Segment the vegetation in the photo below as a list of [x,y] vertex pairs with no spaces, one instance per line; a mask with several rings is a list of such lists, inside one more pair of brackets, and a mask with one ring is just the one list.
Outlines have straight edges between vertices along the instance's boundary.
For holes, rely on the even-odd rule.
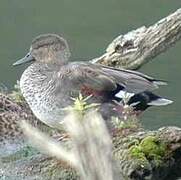
[[[175,159],[180,151],[181,145],[179,139],[181,139],[181,131],[174,129],[163,129],[151,132],[144,130],[134,115],[129,117],[131,108],[126,106],[126,118],[120,119],[116,118],[112,118],[113,128],[109,132],[101,117],[97,112],[98,104],[88,104],[87,102],[88,98],[85,98],[81,95],[74,100],[74,105],[65,109],[65,110],[70,112],[66,118],[64,127],[67,135],[58,134],[61,138],[57,140],[53,133],[53,138],[48,136],[48,132],[44,133],[40,132],[37,128],[30,126],[27,119],[20,124],[24,132],[32,144],[38,151],[28,146],[25,146],[20,150],[6,157],[1,157],[0,165],[3,170],[4,175],[0,177],[5,177],[10,178],[9,173],[13,179],[18,179],[20,176],[25,179],[37,178],[41,180],[56,179],[60,178],[65,179],[86,179],[135,179],[137,178],[154,180],[161,179],[169,173],[172,166],[179,165],[179,158]],[[11,94],[13,106],[17,103],[20,104],[26,103],[22,100],[15,98],[17,93]],[[7,107],[3,110],[8,112]],[[31,169],[31,171],[27,171],[26,169]],[[162,174],[161,178],[158,174]],[[118,163],[115,163],[115,159]],[[47,154],[48,156],[42,155]],[[27,106],[22,107],[27,108]]]
[[143,165],[144,166],[149,164],[151,160],[152,161],[156,166],[160,166],[163,161],[166,157],[168,149],[167,150],[167,146],[164,142],[160,141],[158,137],[154,136],[148,136],[144,138],[139,142],[140,141],[138,141],[133,145],[129,148],[129,152],[132,157],[139,161],[140,161],[141,165]]

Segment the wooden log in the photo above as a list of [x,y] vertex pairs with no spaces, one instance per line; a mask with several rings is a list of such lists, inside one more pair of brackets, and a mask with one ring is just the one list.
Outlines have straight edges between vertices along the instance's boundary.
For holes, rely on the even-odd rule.
[[148,62],[161,53],[165,51],[178,41],[181,37],[181,9],[178,10],[166,17],[157,22],[149,27],[143,26],[135,30],[131,31],[124,35],[121,35],[115,38],[108,46],[106,50],[106,53],[99,57],[92,60],[93,63],[98,63],[110,66],[119,68],[132,69],[137,69],[144,64]]

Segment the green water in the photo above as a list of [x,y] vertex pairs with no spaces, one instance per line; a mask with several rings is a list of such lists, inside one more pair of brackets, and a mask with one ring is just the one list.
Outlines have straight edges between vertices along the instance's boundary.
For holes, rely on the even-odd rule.
[[[25,68],[24,66],[13,68],[12,63],[24,55],[28,51],[31,40],[36,36],[42,33],[49,33],[47,32],[62,34],[69,42],[72,52],[72,60],[89,60],[102,54],[110,41],[119,34],[128,32],[130,30],[135,29],[143,25],[148,26],[177,9],[181,7],[181,0],[94,0],[54,0],[50,1],[46,0],[1,0],[0,3],[0,82],[9,88],[12,88],[17,79],[18,79]],[[153,61],[143,67],[140,71],[159,78],[170,81],[169,86],[161,88],[158,93],[171,99],[174,100],[174,104],[166,107],[148,109],[150,110],[143,115],[142,120],[145,126],[149,128],[156,128],[165,125],[176,125],[181,126],[181,105],[180,90],[181,86],[179,77],[181,77],[181,63],[180,59],[181,55],[181,42],[165,53],[159,56]]]

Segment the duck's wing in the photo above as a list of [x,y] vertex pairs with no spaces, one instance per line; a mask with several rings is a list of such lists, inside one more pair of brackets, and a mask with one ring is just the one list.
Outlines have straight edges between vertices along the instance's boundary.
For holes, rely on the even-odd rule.
[[58,73],[58,77],[65,82],[65,84],[69,85],[76,88],[79,87],[79,88],[86,87],[87,87],[94,90],[101,91],[112,91],[116,89],[117,88],[117,84],[114,78],[115,77],[110,76],[101,69],[96,66],[89,66],[87,63],[87,65],[84,63],[71,63],[67,65],[63,67],[62,67]]
[[148,79],[147,80],[152,82],[157,85],[167,85],[167,82],[163,80],[159,80],[147,75],[137,71],[122,69],[115,68],[108,66],[100,65],[103,69],[107,71],[111,71],[116,72],[116,71],[120,72],[124,72],[128,74],[137,75],[144,78],[144,79]]
[[70,63],[70,64],[63,67],[62,68],[59,72],[59,77],[66,79],[67,82],[74,84],[77,86],[83,86],[99,91],[115,91],[118,87],[122,90],[123,89],[128,92],[133,93],[137,93],[145,91],[150,91],[156,88],[158,88],[158,81],[161,85],[161,81],[159,81],[155,80],[155,79],[141,73],[135,72],[136,71],[131,71],[116,69],[111,68],[99,65],[88,63]]
[[167,85],[167,82],[165,81],[159,80],[152,77],[144,74],[140,72],[129,70],[113,68],[112,67],[104,66],[101,65],[101,67],[103,70],[105,72],[111,75],[115,78],[117,82],[121,84],[122,82],[125,86],[125,90],[132,93],[137,93],[145,91],[151,91],[158,88],[160,84],[161,85]]

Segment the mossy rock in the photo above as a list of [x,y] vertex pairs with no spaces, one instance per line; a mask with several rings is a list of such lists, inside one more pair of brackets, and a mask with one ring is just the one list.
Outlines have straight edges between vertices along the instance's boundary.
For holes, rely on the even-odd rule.
[[164,159],[168,153],[167,144],[162,141],[160,141],[158,137],[154,136],[147,136],[138,143],[134,145],[129,148],[129,152],[131,156],[139,161],[144,165],[148,164],[152,160],[155,165],[156,166],[160,166]]

